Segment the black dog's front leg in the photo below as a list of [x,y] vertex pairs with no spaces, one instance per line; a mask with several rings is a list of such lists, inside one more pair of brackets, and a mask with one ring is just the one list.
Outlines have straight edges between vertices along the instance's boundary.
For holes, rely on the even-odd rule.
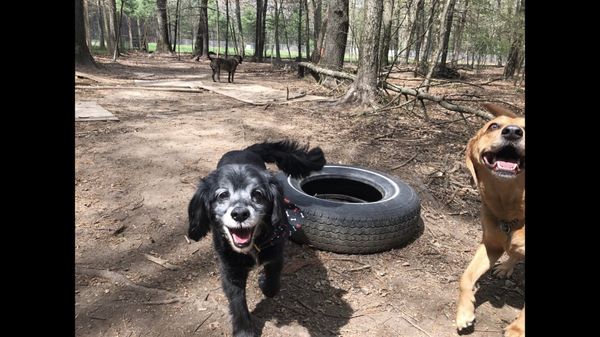
[[256,336],[248,309],[246,299],[246,295],[245,291],[247,278],[248,274],[248,270],[244,269],[242,270],[224,270],[222,281],[222,286],[225,294],[228,299],[230,312],[232,320],[233,332],[233,337],[252,337]]
[[274,297],[279,292],[280,288],[280,281],[281,273],[283,265],[283,258],[279,257],[264,266],[264,274],[259,275],[259,286],[265,296],[270,297]]

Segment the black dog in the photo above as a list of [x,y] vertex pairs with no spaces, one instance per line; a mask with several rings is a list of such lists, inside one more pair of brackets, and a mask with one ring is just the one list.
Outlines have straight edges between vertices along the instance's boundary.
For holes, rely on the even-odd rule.
[[280,170],[294,177],[301,177],[309,175],[311,171],[320,170],[325,164],[324,154],[319,147],[308,150],[308,146],[301,147],[294,141],[256,143],[241,151],[233,151],[226,153],[220,160],[216,169],[201,181],[188,207],[189,219],[189,237],[197,241],[206,235],[210,229],[213,233],[213,243],[220,260],[222,287],[228,298],[234,337],[256,336],[247,306],[245,289],[248,273],[252,267],[264,265],[264,270],[259,279],[259,286],[265,296],[273,298],[280,290],[280,276],[283,265],[283,247],[290,230],[283,198],[283,189],[273,175],[266,169],[265,162],[276,163]]
[[[211,61],[210,66],[212,70],[212,78],[214,82],[220,82],[220,73],[221,69],[222,69],[228,72],[228,82],[232,84],[234,80],[234,76],[237,66],[242,63],[242,58],[240,55],[236,55],[226,58],[218,57],[214,57],[215,53],[209,52],[208,57]],[[217,80],[215,80],[215,73],[217,76]]]

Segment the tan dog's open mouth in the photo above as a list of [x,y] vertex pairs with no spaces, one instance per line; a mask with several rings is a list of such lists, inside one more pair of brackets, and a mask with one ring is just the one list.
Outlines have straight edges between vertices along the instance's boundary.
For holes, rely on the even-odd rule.
[[483,161],[490,170],[499,176],[508,177],[515,176],[523,171],[525,167],[525,157],[519,154],[519,151],[513,145],[506,145],[495,151],[488,151],[483,153],[482,156]]

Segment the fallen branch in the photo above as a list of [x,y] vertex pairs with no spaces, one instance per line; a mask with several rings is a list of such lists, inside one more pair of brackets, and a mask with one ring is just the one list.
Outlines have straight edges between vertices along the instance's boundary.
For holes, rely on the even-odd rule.
[[99,90],[110,89],[133,90],[142,90],[159,91],[178,92],[182,92],[197,93],[202,91],[202,89],[182,88],[153,87],[131,86],[85,86],[79,85],[81,86],[75,86],[75,89],[94,89]]
[[144,255],[148,260],[157,264],[167,269],[172,270],[178,270],[179,268],[178,266],[174,265],[163,259],[158,258],[153,256],[146,253],[144,253]]
[[392,168],[391,171],[395,170],[406,165],[407,164],[415,158],[417,157],[418,153],[415,153],[413,156],[402,163]]
[[[449,110],[464,113],[473,114],[489,120],[493,119],[494,117],[491,113],[484,111],[474,109],[470,107],[462,106],[445,101],[443,97],[431,94],[419,89],[408,88],[391,84],[383,81],[383,88],[405,95],[412,96],[421,101],[426,100],[435,102]],[[308,62],[299,62],[298,64],[318,73],[338,78],[353,80],[355,80],[356,76],[351,74],[346,73],[323,68]]]
[[161,302],[163,302],[170,301],[175,299],[178,301],[185,301],[185,300],[174,294],[168,291],[160,289],[145,287],[134,283],[128,279],[123,275],[113,271],[96,269],[81,267],[76,265],[75,270],[76,274],[98,277],[110,280],[114,283],[118,283],[124,286],[132,288],[139,291],[147,292],[163,296],[170,298]]

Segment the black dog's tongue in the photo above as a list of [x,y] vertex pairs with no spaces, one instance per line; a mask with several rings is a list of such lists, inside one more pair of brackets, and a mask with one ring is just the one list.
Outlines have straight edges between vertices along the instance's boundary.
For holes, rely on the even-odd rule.
[[230,229],[233,239],[236,244],[243,245],[247,244],[251,239],[252,235],[252,229]]

